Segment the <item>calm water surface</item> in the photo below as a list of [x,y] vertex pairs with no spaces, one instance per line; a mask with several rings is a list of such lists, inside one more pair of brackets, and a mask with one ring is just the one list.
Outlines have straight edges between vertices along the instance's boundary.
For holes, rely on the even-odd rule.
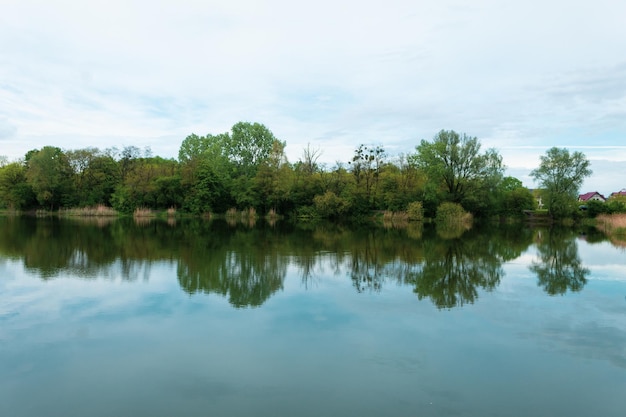
[[135,416],[582,416],[626,416],[626,251],[593,232],[505,227],[457,234],[429,228],[359,230],[342,227],[297,228],[260,221],[254,227],[196,220],[178,223],[117,221],[83,222],[56,219],[0,218],[0,417]]

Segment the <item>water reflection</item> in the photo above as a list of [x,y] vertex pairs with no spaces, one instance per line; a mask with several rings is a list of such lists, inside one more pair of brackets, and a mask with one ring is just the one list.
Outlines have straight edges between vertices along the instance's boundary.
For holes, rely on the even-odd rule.
[[[100,223],[47,218],[43,219],[13,217],[0,219],[0,256],[22,260],[26,270],[47,280],[61,275],[86,279],[119,277],[128,281],[149,279],[151,264],[156,261],[166,261],[176,265],[177,280],[182,290],[192,295],[213,293],[226,297],[234,307],[255,307],[261,305],[283,288],[288,269],[294,267],[307,288],[318,278],[330,275],[347,277],[357,292],[382,292],[388,284],[405,286],[413,290],[419,300],[428,299],[439,308],[451,308],[476,302],[481,291],[492,291],[504,278],[503,264],[519,257],[534,243],[538,251],[538,259],[529,268],[537,277],[539,286],[550,295],[582,290],[590,271],[582,266],[573,232],[560,229],[534,231],[526,227],[502,225],[488,230],[476,228],[459,234],[444,234],[432,227],[414,229],[382,228],[354,229],[337,225],[295,227],[283,222],[272,224],[259,222],[255,225],[198,219],[172,222],[156,219],[140,225],[131,219]],[[601,239],[595,234],[590,239]]]
[[407,281],[412,284],[419,299],[429,298],[439,308],[450,308],[476,302],[479,290],[491,291],[499,284],[504,274],[502,267],[503,262],[518,257],[530,244],[532,235],[525,229],[517,229],[515,233],[510,233],[510,229],[503,227],[486,233],[475,230],[465,233],[461,239],[458,234],[443,234],[437,229],[438,238],[424,240],[424,260],[420,268],[408,274]]
[[179,284],[187,293],[216,293],[228,297],[231,304],[236,307],[259,306],[283,286],[288,264],[288,258],[273,250],[267,250],[276,246],[276,235],[261,229],[254,229],[247,233],[239,232],[214,235],[205,239],[198,238],[190,241],[181,248],[180,259],[177,270]]
[[538,285],[543,288],[545,292],[551,295],[565,294],[568,290],[574,292],[582,290],[587,281],[590,270],[583,267],[582,262],[578,254],[578,247],[576,243],[576,235],[571,229],[553,228],[544,233],[537,233],[537,246],[539,261],[534,261],[529,269],[536,274],[538,279]]

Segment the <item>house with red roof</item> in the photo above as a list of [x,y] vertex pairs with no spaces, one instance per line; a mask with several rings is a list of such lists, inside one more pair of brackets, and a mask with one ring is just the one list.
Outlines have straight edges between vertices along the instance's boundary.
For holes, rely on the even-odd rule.
[[611,198],[616,198],[620,197],[622,198],[626,198],[626,189],[622,189],[621,191],[610,193],[612,194],[608,197]]
[[606,202],[606,198],[601,194],[597,192],[587,192],[589,193],[581,194],[579,195],[578,200],[580,202],[598,201],[602,202]]

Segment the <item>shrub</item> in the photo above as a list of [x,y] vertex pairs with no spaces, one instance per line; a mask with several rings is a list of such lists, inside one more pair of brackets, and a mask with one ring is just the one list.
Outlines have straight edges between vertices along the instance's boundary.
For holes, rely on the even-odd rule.
[[338,196],[333,191],[328,191],[322,195],[316,195],[314,198],[314,206],[317,213],[320,217],[331,218],[339,217],[347,213],[350,207],[350,203],[346,200]]
[[471,213],[466,212],[460,204],[456,203],[448,202],[444,202],[438,206],[436,216],[436,222],[444,224],[460,224],[462,225],[471,224],[472,218]]
[[420,222],[424,220],[424,211],[422,202],[418,201],[416,201],[408,204],[407,211],[408,216],[408,220],[413,221],[420,221]]

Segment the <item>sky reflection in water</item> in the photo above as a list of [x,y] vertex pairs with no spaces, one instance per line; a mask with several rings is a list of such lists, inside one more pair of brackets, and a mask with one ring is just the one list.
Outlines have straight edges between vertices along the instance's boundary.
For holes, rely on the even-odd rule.
[[[100,228],[65,224],[8,224],[14,220],[0,219],[0,296],[0,415],[21,416],[321,415],[544,416],[623,416],[626,387],[626,253],[595,235],[585,240],[562,231],[537,237],[537,231],[472,231],[457,239],[442,239],[427,229],[417,238],[396,230],[355,231],[346,229],[285,230],[265,227],[254,229],[196,224],[132,226],[120,224]],[[561,284],[568,272],[586,270],[582,285],[545,285],[532,267],[539,263]],[[560,270],[545,266],[546,259],[559,260]],[[443,289],[441,280],[449,280],[455,291]]]

